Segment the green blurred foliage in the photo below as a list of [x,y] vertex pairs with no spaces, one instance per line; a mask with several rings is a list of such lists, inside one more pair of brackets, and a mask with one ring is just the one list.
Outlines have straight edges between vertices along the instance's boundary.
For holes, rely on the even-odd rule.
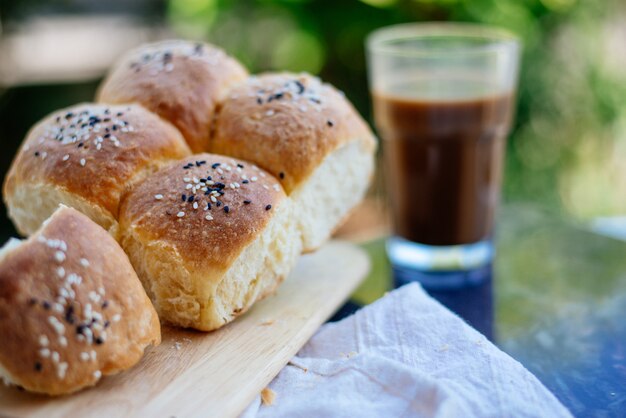
[[468,21],[500,26],[515,32],[523,41],[524,47],[516,124],[509,145],[504,196],[506,200],[532,200],[582,217],[626,212],[626,132],[626,6],[619,0],[278,0],[235,1],[222,0],[168,0],[168,21],[179,36],[206,39],[220,45],[239,58],[253,71],[276,70],[307,71],[317,74],[342,89],[367,118],[371,114],[365,67],[364,38],[374,29],[396,23],[423,21]]

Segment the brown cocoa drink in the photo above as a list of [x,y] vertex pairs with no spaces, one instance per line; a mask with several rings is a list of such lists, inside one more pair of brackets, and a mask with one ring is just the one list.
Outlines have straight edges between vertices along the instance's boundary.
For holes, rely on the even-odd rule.
[[374,93],[375,116],[378,129],[383,141],[387,180],[391,201],[396,235],[421,244],[440,246],[474,243],[491,237],[494,213],[498,203],[506,140],[512,118],[513,94],[466,95],[459,99],[440,99],[407,97],[415,86],[400,86],[397,95]]

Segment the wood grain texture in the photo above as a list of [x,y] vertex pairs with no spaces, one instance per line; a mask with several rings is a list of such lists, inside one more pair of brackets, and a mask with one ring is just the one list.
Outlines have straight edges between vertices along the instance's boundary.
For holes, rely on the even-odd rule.
[[297,266],[275,295],[255,305],[253,309],[232,323],[215,332],[207,333],[163,327],[163,343],[158,347],[149,349],[140,364],[125,373],[103,379],[96,387],[68,396],[56,398],[35,395],[5,387],[0,387],[0,416],[19,417],[124,417],[128,416],[157,417],[236,417],[273,378],[308,340],[321,324],[327,320],[349,296],[369,271],[369,260],[362,250],[348,243],[330,242],[313,254],[302,256]]

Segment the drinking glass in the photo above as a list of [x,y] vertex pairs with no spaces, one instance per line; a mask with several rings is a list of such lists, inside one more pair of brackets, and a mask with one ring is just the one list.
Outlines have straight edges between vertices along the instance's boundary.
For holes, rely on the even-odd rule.
[[499,200],[507,136],[512,122],[518,73],[520,47],[517,38],[506,30],[478,25],[454,23],[431,23],[398,25],[376,30],[367,39],[368,67],[376,127],[383,141],[384,165],[393,223],[393,234],[387,243],[387,250],[397,284],[418,281],[430,287],[456,287],[481,283],[489,273],[494,253],[493,238],[494,216]]

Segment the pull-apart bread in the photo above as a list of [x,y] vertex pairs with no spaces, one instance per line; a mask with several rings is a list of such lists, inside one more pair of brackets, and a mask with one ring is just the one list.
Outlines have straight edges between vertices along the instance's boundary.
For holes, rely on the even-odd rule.
[[63,207],[55,212],[39,231],[24,242],[13,238],[0,251],[0,376],[6,383],[20,386],[30,391],[54,395],[70,393],[85,387],[95,385],[102,376],[113,374],[129,368],[140,360],[147,345],[160,343],[160,329],[158,317],[128,259],[116,241],[102,228],[74,209]]
[[250,308],[254,302],[273,292],[291,269],[301,251],[301,241],[293,218],[292,205],[276,178],[250,163],[218,155],[201,154],[186,158],[163,169],[136,185],[123,201],[120,212],[120,240],[152,301],[161,319],[173,324],[207,331],[219,328]]
[[115,227],[121,197],[133,183],[155,171],[163,164],[189,155],[190,151],[179,132],[172,125],[138,105],[119,105],[81,104],[52,113],[34,126],[29,132],[13,162],[4,184],[4,197],[10,217],[21,234],[30,235],[53,213],[60,203],[73,207],[82,212],[107,230]]
[[211,142],[211,152],[248,160],[263,168],[279,179],[293,203],[305,252],[319,247],[341,223],[348,214],[363,198],[373,173],[376,141],[370,129],[353,107],[338,90],[307,74],[270,73],[252,77],[232,90],[219,109]]
[[236,60],[214,46],[207,44],[175,40],[144,45],[124,55],[112,69],[98,91],[98,101],[105,103],[139,103],[174,124],[181,132],[194,152],[208,152],[208,147],[211,125],[217,103],[224,98],[230,87],[246,78],[248,74],[246,69]]

